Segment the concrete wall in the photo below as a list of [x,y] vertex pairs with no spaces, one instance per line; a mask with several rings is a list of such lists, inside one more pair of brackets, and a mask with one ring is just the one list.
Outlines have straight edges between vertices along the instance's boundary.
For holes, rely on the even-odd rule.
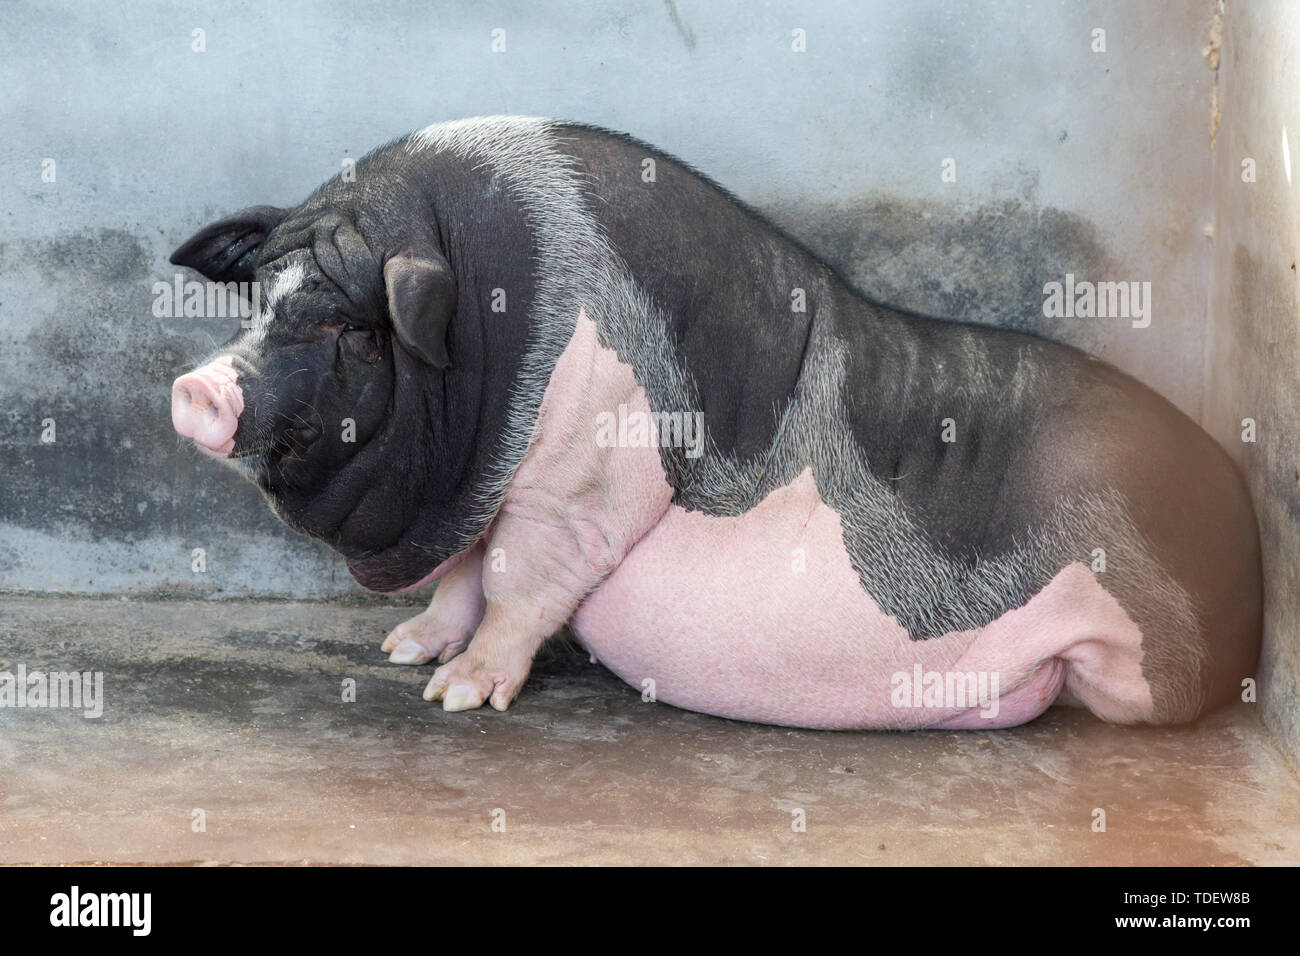
[[[1265,554],[1266,615],[1260,701],[1267,723],[1300,761],[1300,646],[1296,638],[1300,609],[1300,454],[1300,303],[1297,296],[1297,261],[1300,256],[1300,87],[1295,79],[1300,49],[1300,4],[1277,2],[1232,3],[1227,10],[1219,76],[1221,124],[1215,168],[1216,232],[1204,425],[1229,449],[1248,475],[1260,522]],[[1245,418],[1256,422],[1256,441],[1243,441]]]
[[[204,221],[255,202],[291,204],[368,148],[432,121],[495,112],[555,115],[626,129],[694,163],[802,238],[874,296],[926,312],[1041,331],[1097,352],[1157,387],[1195,417],[1200,414],[1211,243],[1202,234],[1212,212],[1209,125],[1214,76],[1202,57],[1213,13],[1211,4],[887,2],[725,4],[690,0],[619,3],[266,3],[259,0],[207,10],[189,3],[11,4],[0,46],[0,415],[0,589],[322,597],[356,592],[341,563],[323,547],[285,532],[251,488],[183,448],[168,427],[169,381],[195,357],[232,333],[231,321],[153,318],[151,284],[174,276],[166,255]],[[1147,330],[1123,320],[1044,320],[1042,285],[1069,272],[1095,280],[1152,281],[1155,319]],[[206,548],[207,572],[191,572],[194,547]],[[492,29],[506,29],[506,52],[490,51]],[[46,418],[56,420],[56,443],[39,441]],[[806,53],[792,50],[793,30],[806,31]],[[1105,29],[1106,52],[1092,52],[1096,28]],[[193,51],[193,30],[205,30],[206,52]],[[940,178],[947,158],[955,161],[956,182]],[[43,181],[44,160],[54,160],[55,181]]]

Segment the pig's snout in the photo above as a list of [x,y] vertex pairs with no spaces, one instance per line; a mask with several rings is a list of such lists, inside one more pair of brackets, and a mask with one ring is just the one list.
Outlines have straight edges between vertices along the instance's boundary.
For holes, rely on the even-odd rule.
[[177,432],[182,436],[193,439],[202,451],[214,457],[227,457],[232,450],[239,417],[244,408],[243,392],[236,383],[237,374],[229,356],[223,356],[176,379],[172,391],[172,421]]

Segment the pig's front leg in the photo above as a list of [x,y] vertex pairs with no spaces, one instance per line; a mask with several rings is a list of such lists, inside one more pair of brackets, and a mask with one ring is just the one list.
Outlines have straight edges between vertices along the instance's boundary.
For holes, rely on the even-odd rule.
[[541,643],[568,621],[582,600],[613,568],[619,556],[610,554],[602,536],[599,540],[555,517],[502,512],[487,541],[487,555],[483,562],[482,586],[487,602],[482,621],[465,651],[436,670],[424,693],[426,701],[442,700],[445,711],[471,710],[489,702],[496,710],[505,710],[522,688]]
[[581,311],[570,342],[555,367],[542,400],[532,441],[509,486],[487,536],[482,566],[482,590],[487,601],[482,620],[466,650],[436,670],[423,695],[429,701],[442,699],[445,711],[473,709],[485,703],[504,711],[521,689],[541,642],[567,623],[583,600],[594,591],[669,508],[673,492],[664,475],[658,447],[612,444],[602,438],[598,424],[615,409],[630,408],[634,414],[649,416],[650,406],[631,369],[601,343],[595,323]]
[[389,661],[400,664],[424,664],[436,658],[440,662],[449,661],[466,648],[484,616],[485,602],[482,586],[483,543],[479,542],[439,582],[430,606],[422,613],[402,623],[388,635],[381,646],[381,650],[390,654]]

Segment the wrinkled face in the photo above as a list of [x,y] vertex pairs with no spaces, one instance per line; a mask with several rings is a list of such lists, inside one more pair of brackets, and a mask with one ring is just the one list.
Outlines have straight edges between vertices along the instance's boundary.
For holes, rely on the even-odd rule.
[[419,541],[429,540],[447,455],[431,423],[430,395],[441,395],[446,359],[443,342],[456,297],[447,261],[430,248],[380,257],[350,223],[315,219],[296,229],[265,223],[251,236],[247,212],[210,226],[178,250],[172,261],[194,267],[216,281],[239,281],[239,275],[251,275],[260,307],[251,322],[201,366],[174,381],[172,396],[173,425],[205,454],[234,464],[263,491],[278,515],[295,528],[328,541],[349,559],[349,567],[363,584],[384,591],[413,586],[431,573],[444,557]]
[[337,286],[324,276],[304,251],[256,272],[262,303],[250,329],[243,329],[208,363],[176,381],[173,391],[173,416],[177,427],[209,455],[231,459],[270,497],[279,514],[301,530],[324,537],[339,533],[363,543],[347,523],[363,495],[351,476],[357,458],[383,429],[394,385],[393,349],[382,316],[357,314]]

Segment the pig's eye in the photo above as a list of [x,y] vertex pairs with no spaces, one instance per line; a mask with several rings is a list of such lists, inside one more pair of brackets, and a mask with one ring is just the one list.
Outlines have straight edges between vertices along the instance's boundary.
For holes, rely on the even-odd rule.
[[340,351],[349,353],[358,357],[368,364],[376,364],[382,357],[382,348],[374,331],[352,326],[345,326],[338,340]]

